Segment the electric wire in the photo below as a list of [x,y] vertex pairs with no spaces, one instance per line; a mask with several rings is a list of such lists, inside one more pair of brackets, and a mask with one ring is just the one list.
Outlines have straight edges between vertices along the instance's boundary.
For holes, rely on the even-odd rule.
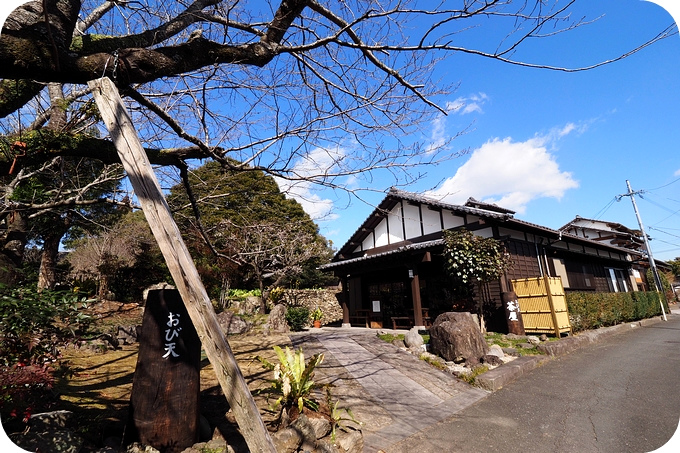
[[679,181],[680,181],[680,177],[678,177],[678,178],[664,185],[651,189],[647,189],[648,191],[652,191],[667,187]]
[[609,208],[617,201],[618,201],[617,197],[613,197],[611,201],[609,201],[607,205],[606,205],[592,218],[597,220],[600,216],[604,215]]

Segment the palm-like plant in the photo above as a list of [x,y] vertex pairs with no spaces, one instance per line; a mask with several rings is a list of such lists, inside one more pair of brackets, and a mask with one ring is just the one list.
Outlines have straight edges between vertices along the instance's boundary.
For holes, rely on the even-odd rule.
[[295,352],[286,346],[285,350],[278,346],[273,346],[280,363],[274,364],[261,357],[257,357],[266,369],[273,370],[274,376],[271,382],[271,392],[280,395],[273,405],[273,409],[281,408],[281,410],[296,406],[301,413],[305,406],[314,411],[319,409],[319,404],[311,395],[312,390],[320,386],[313,382],[314,368],[322,362],[324,357],[321,353],[313,355],[306,364],[304,354],[301,348]]

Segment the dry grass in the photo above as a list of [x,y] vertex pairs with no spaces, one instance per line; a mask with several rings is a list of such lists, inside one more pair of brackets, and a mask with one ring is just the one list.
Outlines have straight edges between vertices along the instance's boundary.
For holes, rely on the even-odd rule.
[[[54,389],[60,394],[60,409],[74,411],[80,427],[79,433],[92,445],[98,445],[108,436],[121,436],[127,417],[128,406],[137,359],[138,345],[125,345],[116,350],[95,353],[88,347],[78,348],[70,347],[63,351],[63,360],[68,371],[58,382]],[[267,410],[269,405],[265,394],[259,394],[255,391],[268,388],[271,372],[264,369],[255,356],[260,356],[275,362],[276,357],[272,347],[290,345],[289,338],[285,335],[264,336],[256,330],[252,333],[228,337],[229,343],[251,392],[255,392],[255,400],[266,423],[275,417]],[[203,353],[201,364],[201,413],[227,438],[234,438],[236,428],[233,418],[226,414],[228,406],[209,361]],[[142,311],[135,306],[124,306],[113,302],[94,308],[93,314],[97,317],[97,329],[106,331],[117,325],[141,324]]]

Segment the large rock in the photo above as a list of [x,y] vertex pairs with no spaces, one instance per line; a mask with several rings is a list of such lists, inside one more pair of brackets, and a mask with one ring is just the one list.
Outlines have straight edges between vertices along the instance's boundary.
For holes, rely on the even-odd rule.
[[287,309],[286,305],[280,304],[276,304],[270,313],[267,324],[264,327],[265,332],[278,333],[287,333],[291,330],[285,318]]
[[262,305],[262,298],[257,296],[249,296],[242,300],[230,300],[230,308],[240,315],[253,315],[259,313]]
[[469,312],[447,312],[438,316],[430,329],[430,343],[432,352],[440,356],[446,360],[458,363],[464,362],[468,365],[474,365],[479,363],[481,358],[488,353],[488,346],[480,329]]
[[225,311],[215,315],[221,328],[225,334],[240,334],[248,332],[252,327],[251,323],[236,315],[230,311]]

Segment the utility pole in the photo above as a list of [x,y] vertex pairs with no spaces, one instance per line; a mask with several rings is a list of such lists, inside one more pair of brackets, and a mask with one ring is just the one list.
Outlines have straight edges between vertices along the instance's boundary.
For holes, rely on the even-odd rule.
[[665,298],[663,287],[660,279],[646,233],[645,233],[643,224],[635,200],[635,194],[639,194],[641,192],[633,192],[628,179],[626,181],[628,191],[629,192],[619,197],[626,196],[630,196],[632,203],[643,238],[646,250],[647,250],[648,258],[651,270],[653,275],[656,288],[662,297],[660,297],[660,303],[664,321],[667,321],[667,319],[663,302]]

